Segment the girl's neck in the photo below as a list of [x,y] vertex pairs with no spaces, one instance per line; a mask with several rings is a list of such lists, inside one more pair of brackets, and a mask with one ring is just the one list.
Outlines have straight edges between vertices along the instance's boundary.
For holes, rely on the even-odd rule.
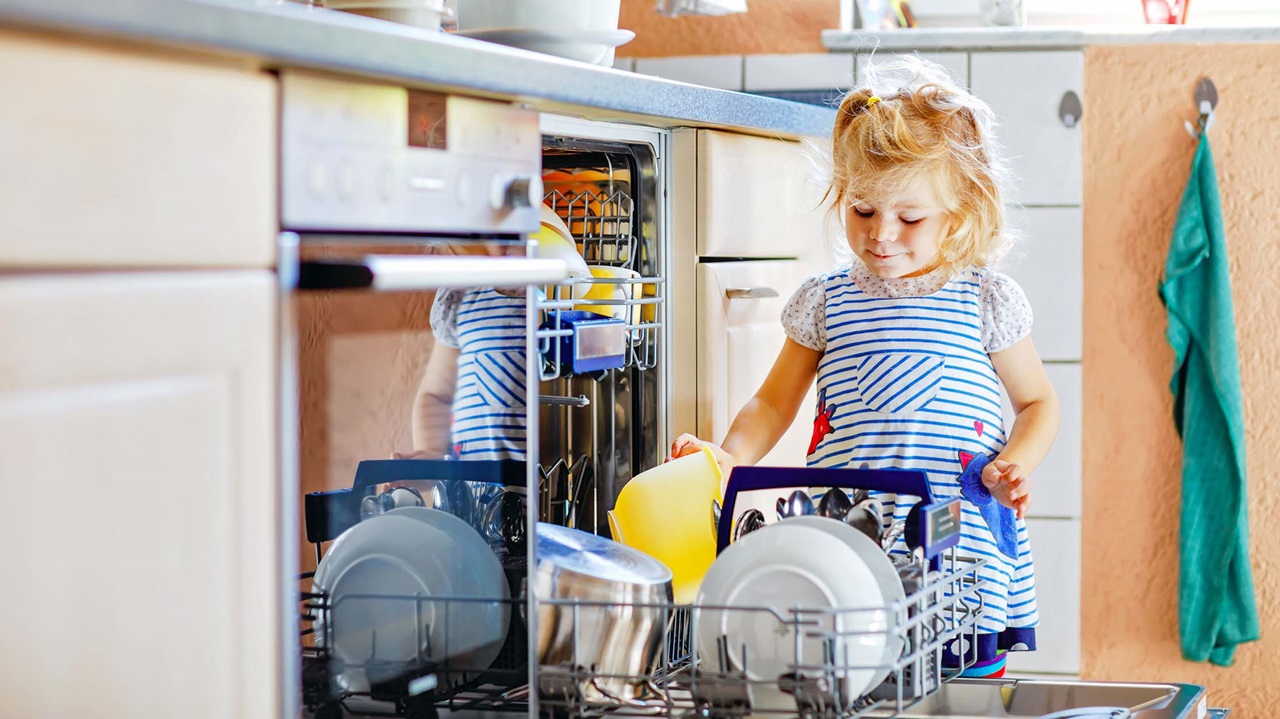
[[862,292],[870,296],[884,298],[914,297],[934,294],[947,285],[958,273],[941,266],[936,266],[932,269],[899,278],[884,278],[873,274],[867,266],[856,258],[850,266],[850,277]]

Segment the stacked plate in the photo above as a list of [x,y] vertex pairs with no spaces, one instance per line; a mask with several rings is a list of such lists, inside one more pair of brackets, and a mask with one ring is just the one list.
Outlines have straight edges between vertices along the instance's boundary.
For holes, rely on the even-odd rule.
[[316,624],[316,644],[328,647],[341,665],[338,682],[351,691],[367,691],[371,684],[392,679],[422,666],[447,664],[460,670],[458,676],[442,677],[450,682],[461,678],[462,671],[476,672],[489,667],[496,658],[507,633],[510,618],[509,595],[501,564],[477,531],[467,523],[443,511],[422,507],[406,507],[364,520],[340,536],[320,562],[313,581],[313,590],[327,595],[329,610]]
[[795,700],[784,691],[778,680],[812,673],[817,677],[825,666],[839,686],[831,689],[846,704],[878,687],[902,653],[904,642],[892,608],[906,599],[895,566],[878,545],[856,529],[836,520],[812,516],[792,518],[747,534],[722,552],[708,571],[698,596],[697,645],[704,673],[747,674],[750,705],[758,712],[795,711]]

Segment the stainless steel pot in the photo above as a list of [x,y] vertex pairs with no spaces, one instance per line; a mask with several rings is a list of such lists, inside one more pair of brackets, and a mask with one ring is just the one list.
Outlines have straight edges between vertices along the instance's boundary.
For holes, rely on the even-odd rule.
[[664,631],[672,611],[672,573],[665,565],[639,551],[595,535],[541,522],[537,527],[537,567],[533,582],[538,602],[538,647],[540,659],[540,691],[554,697],[578,696],[592,703],[612,705],[642,701],[647,693],[645,677],[651,674],[662,652]]

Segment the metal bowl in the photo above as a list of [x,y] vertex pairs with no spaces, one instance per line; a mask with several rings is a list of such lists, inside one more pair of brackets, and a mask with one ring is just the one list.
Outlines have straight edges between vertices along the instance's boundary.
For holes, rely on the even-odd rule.
[[536,531],[537,567],[532,583],[538,599],[538,646],[541,668],[540,691],[553,698],[580,696],[590,703],[607,705],[628,704],[642,700],[647,692],[646,677],[651,675],[662,651],[664,632],[672,612],[672,573],[664,564],[641,552],[596,535],[540,522]]

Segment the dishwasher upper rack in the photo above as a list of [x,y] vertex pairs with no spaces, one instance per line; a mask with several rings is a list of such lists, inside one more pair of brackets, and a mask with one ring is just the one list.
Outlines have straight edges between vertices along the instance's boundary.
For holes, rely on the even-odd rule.
[[[541,381],[551,381],[565,376],[560,338],[572,335],[572,330],[562,330],[561,313],[583,309],[605,309],[623,319],[627,327],[623,369],[650,370],[659,364],[661,336],[664,326],[661,309],[666,295],[666,278],[652,270],[657,264],[648,253],[652,250],[637,234],[635,224],[636,203],[631,193],[630,170],[616,165],[609,154],[589,154],[565,167],[594,168],[603,167],[605,179],[578,182],[548,181],[544,201],[567,225],[582,257],[588,265],[615,268],[633,276],[580,278],[544,288],[538,307],[550,328],[538,330],[539,347],[544,359],[540,376]],[[575,288],[609,286],[604,298],[577,298]]]

